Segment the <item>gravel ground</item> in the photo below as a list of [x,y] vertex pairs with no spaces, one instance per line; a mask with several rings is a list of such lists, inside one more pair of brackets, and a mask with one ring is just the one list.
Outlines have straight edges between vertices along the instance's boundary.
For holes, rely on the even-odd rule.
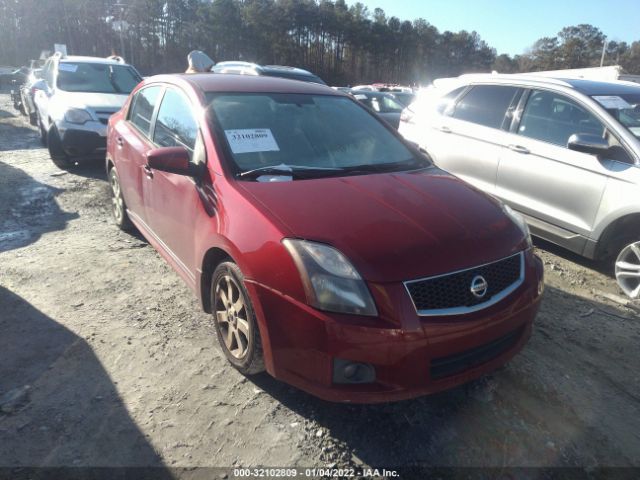
[[178,277],[142,238],[120,232],[110,221],[109,191],[101,163],[64,172],[56,168],[39,142],[37,131],[13,110],[7,94],[0,95],[0,467],[39,466],[150,466],[183,467],[220,466],[390,467],[411,465],[516,467],[523,466],[563,467],[640,466],[640,307],[622,299],[613,279],[563,250],[544,244],[537,246],[546,266],[546,293],[529,345],[504,368],[468,385],[430,397],[380,406],[354,406],[325,403],[263,375],[246,379],[227,364],[216,343],[210,316],[200,312],[195,298]]

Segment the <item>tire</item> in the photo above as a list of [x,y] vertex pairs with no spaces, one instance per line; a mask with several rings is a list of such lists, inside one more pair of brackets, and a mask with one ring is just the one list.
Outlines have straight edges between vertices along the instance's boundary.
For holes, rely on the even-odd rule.
[[262,343],[253,308],[248,294],[244,286],[242,272],[235,263],[228,261],[220,264],[214,272],[212,278],[211,297],[212,313],[217,336],[220,345],[230,363],[244,375],[252,375],[265,371]]
[[619,240],[616,244],[615,252],[617,253],[613,264],[615,276],[619,287],[623,290],[625,294],[631,298],[636,299],[640,298],[640,237],[629,237]]
[[47,140],[47,144],[50,156],[54,164],[61,169],[67,169],[73,166],[74,163],[70,157],[64,152],[59,134],[55,125],[53,123],[49,129],[46,136]]
[[36,120],[39,131],[39,133],[40,141],[43,146],[47,146],[47,133],[40,116],[37,112],[36,114]]
[[115,224],[123,231],[130,231],[133,229],[133,225],[128,215],[127,210],[126,203],[123,196],[121,187],[116,169],[114,167],[109,170],[109,181],[112,192],[112,211]]

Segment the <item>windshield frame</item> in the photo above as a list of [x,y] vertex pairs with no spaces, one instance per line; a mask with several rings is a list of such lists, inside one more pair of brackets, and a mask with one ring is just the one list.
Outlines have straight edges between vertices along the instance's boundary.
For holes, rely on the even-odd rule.
[[[329,174],[327,170],[315,177],[297,178],[296,181],[303,180],[310,180],[331,177],[341,177],[361,175],[370,175],[380,173],[396,173],[420,170],[434,166],[432,159],[424,152],[418,149],[416,145],[406,140],[396,129],[380,118],[375,113],[347,94],[338,93],[328,94],[320,94],[316,93],[304,94],[289,92],[281,92],[210,91],[204,92],[205,100],[205,120],[214,139],[214,144],[221,148],[223,155],[219,155],[220,161],[223,171],[238,181],[244,181],[255,182],[257,179],[243,178],[242,174],[252,169],[243,170],[235,160],[222,126],[211,103],[216,96],[251,95],[277,95],[284,94],[339,98],[345,99],[364,111],[376,122],[384,128],[409,151],[411,157],[403,161],[393,162],[400,164],[411,162],[420,162],[424,165],[387,172],[382,172],[358,170],[354,167],[367,167],[366,164],[348,167],[342,171],[337,169]],[[353,172],[348,171],[353,168]]]

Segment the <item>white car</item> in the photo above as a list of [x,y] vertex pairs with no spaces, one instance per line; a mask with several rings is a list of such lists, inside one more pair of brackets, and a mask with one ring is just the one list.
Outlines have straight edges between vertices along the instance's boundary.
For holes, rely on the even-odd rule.
[[123,106],[133,88],[143,79],[133,67],[118,59],[107,59],[95,57],[67,56],[57,54],[48,59],[41,73],[41,89],[36,92],[34,98],[38,126],[43,144],[47,145],[52,161],[61,168],[69,167],[80,161],[97,157],[104,157],[106,149],[106,131],[109,117]]
[[631,298],[640,298],[640,85],[629,82],[603,82],[581,79],[563,79],[525,75],[470,75],[448,80],[441,89],[437,86],[403,112],[399,132],[429,154],[437,165],[500,199],[525,216],[532,233],[590,259],[606,262],[614,270],[619,286]]

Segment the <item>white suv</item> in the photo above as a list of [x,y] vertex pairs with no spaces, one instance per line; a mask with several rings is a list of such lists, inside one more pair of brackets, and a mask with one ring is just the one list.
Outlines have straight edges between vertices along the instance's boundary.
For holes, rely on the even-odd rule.
[[42,88],[35,93],[34,102],[36,106],[37,121],[43,143],[47,145],[51,158],[55,164],[62,168],[68,167],[81,160],[98,156],[104,157],[106,149],[106,131],[109,117],[121,108],[129,94],[142,78],[134,68],[120,59],[105,59],[96,57],[64,56],[57,54],[48,59],[41,73],[42,80],[41,84]]
[[431,155],[438,165],[500,199],[525,216],[534,234],[591,259],[611,261],[620,287],[631,298],[640,298],[640,85],[624,82],[601,82],[578,79],[557,79],[527,75],[470,75],[447,81],[440,95],[427,95],[425,101],[418,100],[403,112],[399,132]]

